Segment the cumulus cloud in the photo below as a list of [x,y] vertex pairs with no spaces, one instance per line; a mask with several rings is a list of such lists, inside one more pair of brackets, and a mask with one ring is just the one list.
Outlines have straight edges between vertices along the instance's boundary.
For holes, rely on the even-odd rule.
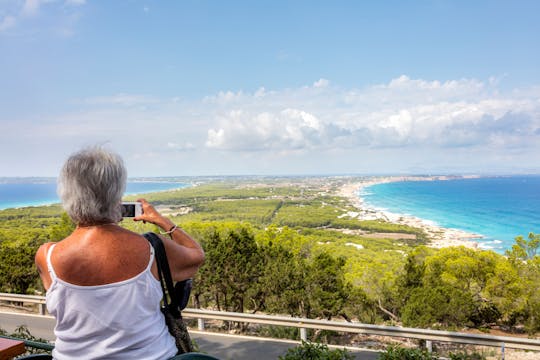
[[[64,129],[72,129],[74,134],[88,123],[85,135],[98,128],[98,133],[121,134],[125,131],[133,133],[133,137],[148,136],[148,127],[168,129],[168,133],[158,132],[164,139],[156,141],[164,151],[186,151],[197,150],[242,152],[246,154],[263,152],[284,154],[359,149],[427,148],[440,150],[481,148],[487,151],[503,151],[508,148],[532,149],[540,143],[540,90],[535,87],[503,93],[491,79],[485,82],[474,79],[431,81],[401,76],[386,83],[355,89],[330,86],[328,80],[320,79],[311,85],[292,89],[270,90],[261,87],[253,92],[223,91],[199,100],[165,99],[148,95],[120,94],[83,99],[76,103],[79,110],[88,111],[84,117],[76,115],[77,120],[67,121]],[[134,123],[143,129],[135,134]],[[98,127],[93,119],[100,119]]]
[[300,149],[321,146],[327,132],[324,124],[312,114],[301,110],[288,108],[274,114],[266,112],[254,115],[243,111],[232,111],[224,116],[220,121],[222,127],[209,129],[206,145],[211,148],[218,148],[230,150],[258,151],[263,150],[287,150]]
[[501,94],[492,78],[485,83],[475,79],[465,79],[445,81],[429,81],[401,76],[386,83],[360,89],[342,89],[328,87],[328,81],[323,79],[316,81],[313,86],[269,92],[263,89],[251,94],[245,93],[223,92],[206,100],[219,105],[216,125],[208,130],[206,146],[215,149],[242,151],[281,150],[325,148],[348,148],[357,146],[378,148],[426,146],[439,147],[503,146],[507,144],[517,144],[516,138],[529,140],[537,136],[540,125],[540,98],[535,91]]
[[313,84],[314,87],[319,88],[323,88],[328,86],[329,85],[329,81],[321,78]]
[[[463,79],[444,81],[432,81],[402,76],[384,83],[360,88],[342,88],[329,82],[318,80],[308,85],[296,88],[276,89],[259,88],[252,92],[227,90],[197,100],[180,98],[161,98],[149,95],[123,93],[82,99],[71,104],[75,107],[74,111],[49,119],[29,120],[28,126],[21,125],[21,121],[2,121],[7,131],[0,135],[0,142],[6,149],[36,143],[53,145],[110,141],[127,153],[152,154],[152,159],[161,159],[165,168],[173,161],[188,162],[193,158],[204,159],[192,164],[203,171],[207,165],[209,169],[239,173],[241,168],[273,172],[283,164],[291,171],[304,171],[308,165],[315,169],[324,162],[324,168],[342,172],[350,162],[369,171],[389,171],[397,169],[412,171],[462,170],[483,168],[489,171],[512,168],[513,164],[530,165],[533,170],[540,168],[540,86],[503,91],[497,82],[490,80]],[[22,127],[27,129],[14,144],[9,135]],[[234,169],[227,164],[236,164]]]

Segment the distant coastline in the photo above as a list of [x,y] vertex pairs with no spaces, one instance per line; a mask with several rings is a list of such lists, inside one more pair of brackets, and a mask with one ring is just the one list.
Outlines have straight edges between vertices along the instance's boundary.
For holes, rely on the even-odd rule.
[[360,220],[385,220],[394,223],[406,225],[423,229],[431,240],[430,246],[436,248],[455,246],[463,246],[471,248],[478,248],[479,244],[476,240],[482,239],[482,235],[472,233],[457,229],[446,228],[435,224],[427,220],[408,215],[397,214],[375,208],[367,204],[362,197],[363,191],[367,188],[374,185],[393,182],[408,181],[440,181],[460,179],[471,179],[480,178],[480,175],[466,175],[462,176],[392,176],[372,177],[363,181],[346,184],[340,189],[340,195],[346,197],[358,210],[357,218]]
[[[470,222],[464,221],[460,210],[471,208],[462,206],[461,200],[455,208],[430,207],[431,202],[421,204],[422,197],[417,198],[417,194],[422,194],[424,185],[420,186],[405,182],[419,182],[479,179],[470,182],[480,184],[483,188],[493,180],[505,183],[516,176],[447,175],[433,176],[359,176],[348,175],[335,177],[329,175],[329,179],[340,179],[339,195],[347,198],[356,209],[346,215],[361,220],[372,220],[379,219],[423,229],[430,239],[432,247],[464,246],[472,248],[492,249],[501,252],[511,247],[515,237],[519,235],[527,236],[529,231],[537,232],[538,218],[536,210],[540,194],[532,203],[530,194],[538,194],[540,176],[531,177],[535,182],[529,182],[525,175],[519,182],[515,183],[525,196],[526,202],[513,201],[520,209],[512,208],[510,204],[501,203],[508,207],[501,208],[496,206],[480,208],[494,210],[497,217],[487,217],[487,222],[474,222],[472,227]],[[60,203],[56,193],[55,178],[20,178],[6,183],[7,178],[0,178],[0,210],[14,208],[54,205]],[[128,188],[125,195],[145,194],[173,190],[216,180],[216,178],[178,177],[154,178],[129,178],[129,183],[140,188]],[[24,186],[30,182],[37,187],[49,188],[49,194],[30,193]],[[393,204],[393,199],[400,199],[401,203],[397,202],[398,206],[384,205],[377,207],[375,199],[388,200]],[[402,182],[405,183],[389,187],[385,186],[376,191],[368,190],[372,185]],[[447,189],[451,189],[454,182],[443,185],[433,184],[426,187],[444,189],[444,194],[448,194]],[[503,188],[500,192],[486,193],[491,200],[493,194],[501,194],[508,198]],[[521,186],[521,180],[533,184],[534,188]],[[270,177],[255,177],[241,177],[261,181]],[[325,176],[318,177],[319,184],[326,184]],[[525,224],[516,232],[514,224]],[[18,184],[19,188],[9,188],[10,184]],[[453,199],[469,199],[462,197],[458,194]],[[164,188],[153,184],[168,184]],[[501,233],[500,228],[512,230]],[[390,192],[384,198],[383,192]],[[428,198],[430,202],[438,198]],[[468,182],[455,181],[456,184]],[[405,189],[419,189],[413,190],[409,192]],[[469,213],[464,215],[469,218]]]
[[[49,206],[59,204],[60,201],[56,193],[56,178],[0,178],[0,210],[19,208],[42,206]],[[154,193],[164,191],[169,191],[183,188],[194,185],[190,183],[175,181],[178,178],[172,178],[168,180],[164,178],[135,178],[128,180],[128,185],[124,196],[130,196],[140,194]]]

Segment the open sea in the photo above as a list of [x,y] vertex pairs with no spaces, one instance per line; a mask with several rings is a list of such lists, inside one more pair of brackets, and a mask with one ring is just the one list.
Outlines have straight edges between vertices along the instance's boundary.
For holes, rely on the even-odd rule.
[[[53,180],[30,180],[19,179],[13,180],[7,179],[3,179],[0,183],[0,209],[34,206],[51,204],[60,202],[56,192],[57,183]],[[154,192],[186,187],[191,185],[185,183],[161,181],[128,181],[125,195]]]
[[443,227],[463,230],[484,236],[478,240],[480,248],[491,249],[501,253],[513,246],[515,237],[519,235],[527,237],[529,232],[540,233],[540,175],[533,176],[485,177],[471,179],[462,179],[438,181],[409,181],[378,184],[365,188],[360,195],[369,206],[396,214],[411,215],[431,222]]

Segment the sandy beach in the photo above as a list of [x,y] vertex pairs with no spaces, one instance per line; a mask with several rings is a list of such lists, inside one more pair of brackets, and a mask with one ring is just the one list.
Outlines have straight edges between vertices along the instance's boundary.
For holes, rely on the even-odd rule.
[[401,181],[422,181],[445,180],[450,178],[443,176],[425,177],[403,176],[389,177],[374,177],[361,182],[349,183],[341,187],[338,195],[348,198],[358,211],[355,217],[361,220],[373,220],[380,219],[395,223],[407,225],[423,229],[431,240],[430,246],[437,248],[456,246],[465,246],[471,248],[477,248],[478,244],[474,239],[480,239],[481,235],[470,233],[455,229],[451,229],[438,226],[426,220],[411,216],[406,216],[376,209],[368,206],[361,197],[363,189],[376,184]]

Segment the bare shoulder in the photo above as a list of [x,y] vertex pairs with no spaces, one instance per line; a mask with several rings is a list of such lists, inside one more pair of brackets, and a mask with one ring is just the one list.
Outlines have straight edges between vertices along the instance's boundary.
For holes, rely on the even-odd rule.
[[36,253],[35,257],[35,261],[37,265],[43,264],[47,261],[46,260],[47,253],[52,245],[56,244],[56,242],[47,242],[49,243],[45,243],[39,247]]
[[51,281],[50,277],[47,271],[46,272],[47,266],[47,254],[50,248],[56,242],[51,242],[43,244],[39,247],[36,253],[35,258],[35,263],[39,274],[43,282],[43,284],[46,290],[49,288]]

